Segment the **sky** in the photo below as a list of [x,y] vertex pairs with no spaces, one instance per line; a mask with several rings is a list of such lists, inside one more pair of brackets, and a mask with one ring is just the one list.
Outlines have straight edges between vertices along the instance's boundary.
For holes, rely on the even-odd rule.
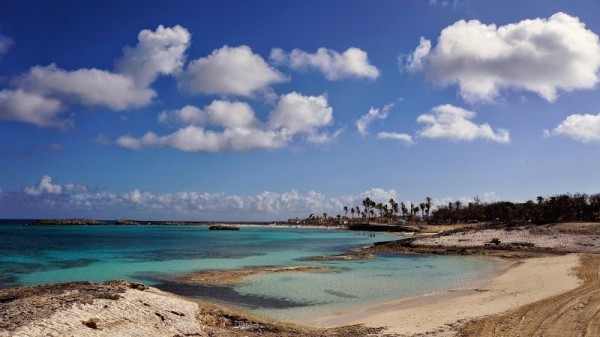
[[357,206],[365,196],[382,203],[390,200],[420,203],[429,196],[439,205],[451,200],[522,201],[560,193],[600,193],[600,3],[594,0],[562,1],[487,0],[323,1],[23,1],[0,1],[0,218],[72,217],[195,220],[283,220],[315,213],[343,214],[343,206]]

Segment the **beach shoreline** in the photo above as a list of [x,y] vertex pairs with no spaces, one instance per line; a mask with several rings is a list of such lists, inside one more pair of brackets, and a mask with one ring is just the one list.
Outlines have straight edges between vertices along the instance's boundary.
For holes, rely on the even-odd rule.
[[457,327],[469,320],[484,316],[496,314],[575,289],[582,283],[572,271],[580,265],[580,256],[576,254],[562,255],[508,261],[500,273],[483,279],[473,287],[457,289],[395,300],[371,306],[365,309],[343,315],[327,317],[308,322],[310,326],[326,328],[357,324],[363,324],[368,327],[386,327],[384,333],[410,335],[424,334],[441,336],[452,335]]
[[[124,281],[114,281],[98,284],[86,282],[27,287],[0,290],[0,312],[10,309],[11,315],[0,319],[0,336],[12,336],[15,328],[29,336],[43,335],[50,330],[65,334],[73,333],[84,336],[103,336],[109,332],[127,336],[126,330],[135,330],[136,324],[144,325],[147,320],[155,320],[153,332],[149,330],[148,336],[163,336],[165,331],[174,332],[172,324],[177,324],[178,332],[193,333],[199,336],[219,335],[224,336],[418,336],[509,336],[502,331],[531,336],[532,326],[522,322],[540,320],[539,311],[546,316],[554,314],[543,310],[567,304],[571,309],[569,319],[591,331],[597,331],[588,317],[597,317],[598,313],[592,310],[600,304],[598,240],[596,224],[584,224],[577,228],[560,225],[514,228],[469,228],[374,245],[361,251],[377,253],[408,253],[417,254],[432,250],[447,255],[480,255],[504,261],[500,267],[466,287],[411,297],[392,299],[365,307],[348,308],[347,312],[291,323],[282,322],[258,316],[207,301],[184,297]],[[276,267],[264,266],[259,268],[233,270],[231,282],[239,282],[249,275],[266,273],[311,270],[312,266]],[[227,272],[212,271],[210,275],[200,274],[202,283],[209,276],[220,282]],[[555,323],[545,321],[543,328],[549,331],[558,327]],[[145,316],[127,317],[129,312],[143,311]],[[19,315],[24,318],[20,323],[13,320]],[[40,312],[46,312],[47,317],[38,317]],[[489,244],[497,238],[500,244]],[[103,296],[106,291],[115,295]],[[578,316],[579,311],[589,316]],[[52,310],[44,310],[50,304]],[[581,336],[593,336],[584,332]]]

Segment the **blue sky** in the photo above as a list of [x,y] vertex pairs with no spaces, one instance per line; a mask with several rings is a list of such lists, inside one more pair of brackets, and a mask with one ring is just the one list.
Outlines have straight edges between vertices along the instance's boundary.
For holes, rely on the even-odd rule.
[[354,206],[367,196],[380,201],[395,200],[421,202],[427,195],[440,203],[451,199],[522,200],[565,192],[600,192],[600,91],[598,85],[600,78],[600,4],[594,1],[412,1],[239,1],[157,2],[3,1],[0,10],[0,218],[71,217],[163,219],[252,220],[283,219],[315,213],[341,214],[343,205]]

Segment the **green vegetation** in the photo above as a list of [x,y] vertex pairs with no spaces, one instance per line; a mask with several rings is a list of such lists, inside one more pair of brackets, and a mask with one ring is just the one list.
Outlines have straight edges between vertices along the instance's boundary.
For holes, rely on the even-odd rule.
[[600,221],[600,194],[589,195],[585,194],[561,194],[548,197],[537,196],[536,201],[531,200],[521,203],[516,203],[505,201],[501,201],[489,203],[482,203],[477,197],[466,205],[462,205],[461,201],[450,202],[446,205],[440,206],[433,212],[431,222],[435,224],[444,223],[473,222],[495,222],[507,224],[530,223],[538,224],[573,221]]
[[489,202],[483,202],[477,197],[466,204],[459,200],[451,202],[445,205],[437,205],[436,209],[432,210],[432,200],[429,196],[422,202],[418,204],[399,202],[391,199],[386,203],[377,203],[368,197],[363,200],[360,206],[343,206],[343,213],[333,217],[323,212],[322,217],[311,213],[307,219],[289,219],[288,223],[318,225],[348,225],[364,223],[395,223],[401,219],[407,221],[426,221],[431,224],[471,223],[480,222],[509,224],[530,223],[539,224],[572,221],[600,221],[600,194],[561,194],[548,197],[538,196],[535,201],[531,200],[522,203],[505,201]]

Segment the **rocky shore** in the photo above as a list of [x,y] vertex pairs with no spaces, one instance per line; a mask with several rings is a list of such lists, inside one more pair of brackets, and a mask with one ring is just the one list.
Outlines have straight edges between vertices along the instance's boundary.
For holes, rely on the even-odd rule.
[[501,226],[489,226],[460,228],[431,235],[419,236],[388,242],[381,242],[365,248],[363,250],[370,253],[406,253],[452,255],[484,255],[511,258],[522,258],[535,257],[573,253],[600,253],[600,223],[578,223],[574,224],[553,224],[537,226],[531,225],[515,227]]
[[273,322],[253,317],[207,303],[186,299],[140,284],[123,281],[111,281],[102,283],[74,282],[42,286],[13,288],[0,291],[0,336],[5,337],[12,336],[17,337],[76,336],[81,337],[112,336],[135,337],[195,336],[202,337],[217,336],[250,337],[254,336],[307,337],[346,337],[376,334],[383,329],[377,328],[367,328],[359,325],[328,329],[311,328]]

